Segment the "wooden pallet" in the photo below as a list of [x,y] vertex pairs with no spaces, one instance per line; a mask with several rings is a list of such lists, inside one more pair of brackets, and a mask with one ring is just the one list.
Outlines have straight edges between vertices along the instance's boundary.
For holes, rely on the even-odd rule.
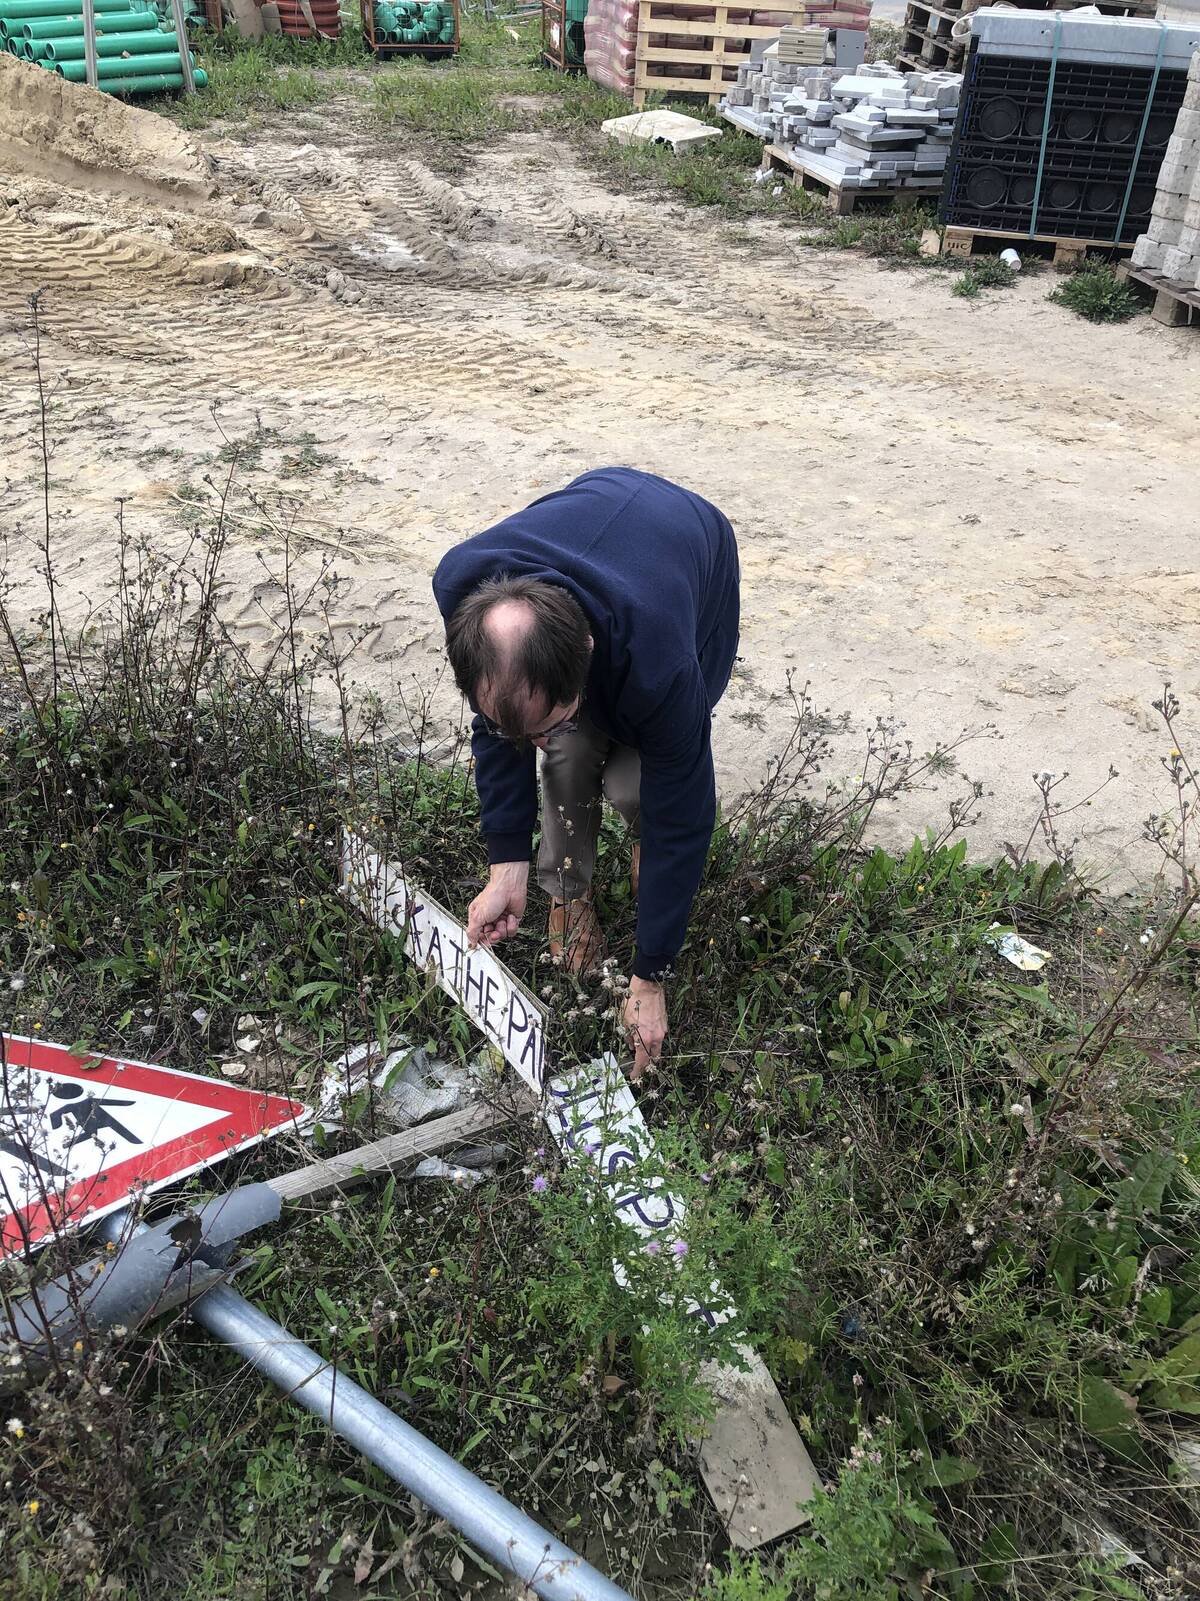
[[1121,263],[1116,270],[1118,278],[1131,281],[1153,292],[1155,297],[1151,312],[1152,319],[1169,326],[1200,325],[1200,291],[1167,279],[1160,274],[1144,268],[1136,268],[1128,263]]
[[897,61],[912,65],[913,70],[961,71],[963,63],[966,41],[954,41],[948,33],[939,34],[926,30],[917,30],[906,27],[902,41],[902,50],[897,57]]
[[[988,0],[938,0],[938,4],[928,4],[921,0],[909,0],[903,22],[900,45],[896,60],[897,65],[914,70],[962,70],[968,39],[954,41],[950,36],[954,22],[980,8]],[[1070,11],[1080,4],[1096,3],[1104,14],[1149,17],[1155,16],[1155,0],[1014,0],[1019,9]]]
[[1108,252],[1132,250],[1132,243],[1120,244],[1105,240],[982,229],[954,225],[945,227],[941,245],[941,254],[968,257],[976,253],[976,246],[982,242],[984,251],[1011,246],[1019,252],[1032,244],[1053,246],[1052,262],[1057,266],[1070,266],[1082,261],[1090,249]]
[[777,171],[793,183],[811,192],[824,194],[831,209],[839,216],[850,215],[859,203],[877,200],[890,201],[901,198],[911,200],[935,198],[940,190],[933,186],[926,190],[910,186],[880,186],[864,189],[844,187],[806,168],[802,157],[774,145],[766,145],[761,166],[764,171]]
[[940,66],[943,59],[961,62],[967,41],[952,39],[952,28],[964,12],[909,1],[903,27],[900,49],[908,58],[917,60],[926,66]]
[[[730,10],[745,12],[746,7],[691,0],[640,0],[633,99],[635,110],[644,108],[648,94],[703,95],[710,105],[717,105],[735,76],[737,67],[750,61],[751,41],[777,39],[782,25],[764,26],[728,20]],[[792,26],[805,26],[805,7],[794,10],[781,9],[778,13]],[[695,39],[695,47],[651,45],[650,40],[664,35],[676,39]],[[683,73],[682,67],[701,68],[700,74]],[[696,15],[679,15],[685,10]]]

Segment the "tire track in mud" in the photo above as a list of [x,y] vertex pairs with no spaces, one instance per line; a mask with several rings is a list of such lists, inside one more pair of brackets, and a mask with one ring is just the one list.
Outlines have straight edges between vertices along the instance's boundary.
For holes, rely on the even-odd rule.
[[[583,170],[499,151],[481,157],[459,187],[407,156],[396,161],[351,135],[337,148],[260,139],[246,147],[222,141],[211,158],[219,189],[217,207],[241,249],[223,256],[201,257],[175,245],[166,208],[146,218],[146,231],[60,223],[53,214],[9,217],[0,229],[0,275],[22,292],[46,286],[47,333],[68,360],[75,381],[100,387],[115,382],[128,403],[150,403],[170,368],[172,387],[200,386],[221,396],[310,406],[331,421],[365,404],[388,415],[508,425],[522,433],[585,426],[596,394],[617,412],[699,436],[746,423],[749,403],[760,431],[785,437],[799,398],[819,386],[833,363],[865,364],[891,331],[883,319],[850,316],[836,296],[798,295],[789,262],[772,262],[748,294],[746,261],[712,247],[720,222],[663,209],[655,225],[628,199],[616,204]],[[346,285],[359,290],[359,304],[338,303]]]

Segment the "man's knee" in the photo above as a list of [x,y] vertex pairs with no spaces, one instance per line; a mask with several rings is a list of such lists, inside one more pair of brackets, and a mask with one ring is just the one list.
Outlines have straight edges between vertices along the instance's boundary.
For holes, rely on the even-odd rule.
[[603,780],[605,799],[631,827],[637,823],[640,803],[640,764],[636,752],[625,750],[606,766]]

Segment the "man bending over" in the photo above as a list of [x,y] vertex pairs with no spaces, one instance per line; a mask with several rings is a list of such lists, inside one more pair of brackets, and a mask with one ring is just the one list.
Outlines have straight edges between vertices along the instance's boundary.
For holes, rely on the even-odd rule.
[[695,493],[627,467],[594,470],[447,552],[432,581],[457,684],[474,711],[472,749],[490,867],[489,883],[468,909],[470,943],[490,946],[514,934],[525,911],[533,834],[538,818],[535,750],[541,751],[542,817],[536,879],[550,898],[550,948],[577,975],[596,969],[606,952],[590,894],[604,797],[625,820],[634,836],[633,887],[638,899],[637,948],[623,1022],[635,1046],[634,1079],[660,1054],[668,1025],[664,982],[683,943],[715,822],[715,783],[710,741],[710,716],[732,673],[739,631],[739,565],[734,533],[725,515]]

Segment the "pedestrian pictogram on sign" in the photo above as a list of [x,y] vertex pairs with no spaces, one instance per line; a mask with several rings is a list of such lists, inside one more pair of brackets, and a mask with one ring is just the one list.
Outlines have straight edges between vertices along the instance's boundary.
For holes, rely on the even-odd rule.
[[57,1232],[100,1217],[128,1203],[131,1197],[168,1183],[284,1129],[301,1125],[311,1114],[303,1104],[198,1075],[125,1059],[81,1057],[62,1045],[6,1035],[0,1036],[0,1256],[22,1250]]

